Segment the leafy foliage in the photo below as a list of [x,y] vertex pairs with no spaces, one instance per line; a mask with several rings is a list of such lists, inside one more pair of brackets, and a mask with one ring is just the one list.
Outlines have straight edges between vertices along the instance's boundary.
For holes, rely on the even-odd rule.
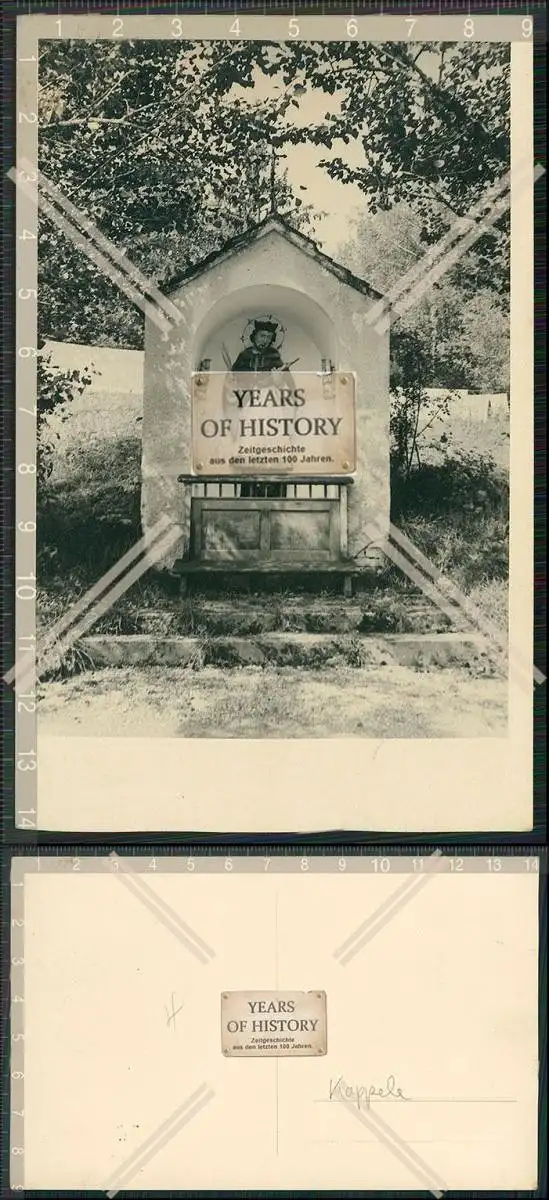
[[508,325],[490,293],[484,292],[471,300],[450,285],[440,295],[437,288],[427,302],[419,305],[395,325],[391,343],[391,409],[390,420],[394,457],[408,480],[415,461],[420,466],[420,442],[428,431],[438,428],[439,448],[443,451],[450,449],[451,435],[445,427],[441,430],[439,422],[450,415],[450,406],[460,388],[475,391],[506,391],[508,387],[508,370],[509,338]]
[[[249,86],[253,64],[250,52],[234,55],[234,45],[210,42],[181,48],[176,42],[123,42],[112,44],[101,42],[44,42],[40,58],[41,86],[40,166],[42,170],[156,285],[193,264],[275,207],[305,231],[311,226],[312,207],[294,193],[275,161],[274,126],[295,99],[292,89],[276,102],[254,105],[226,101],[226,92],[236,85]],[[139,347],[142,343],[142,313],[45,218],[40,229],[40,325],[49,337]]]
[[62,420],[66,420],[70,414],[70,404],[76,395],[80,395],[91,382],[93,377],[89,370],[81,371],[74,369],[64,372],[52,364],[51,354],[41,353],[37,355],[37,473],[39,484],[48,478],[52,470],[56,436],[47,425],[47,418],[55,411],[59,411]]
[[[41,171],[157,285],[196,262],[275,208],[305,232],[314,233],[317,212],[283,169],[285,151],[299,145],[317,147],[321,165],[330,178],[359,187],[370,211],[354,240],[355,269],[384,290],[459,218],[463,216],[509,168],[509,47],[501,43],[231,42],[173,42],[41,41],[39,150]],[[443,465],[412,468],[420,421],[433,415],[425,407],[425,385],[501,388],[507,379],[508,219],[503,216],[452,269],[447,278],[394,328],[393,387],[402,389],[405,410],[393,413],[393,430],[401,448],[393,496],[403,520],[425,522],[425,551],[436,557],[449,512],[465,514],[456,557],[469,555],[472,535],[484,510],[474,490],[492,495],[491,466],[447,455]],[[43,486],[40,517],[43,558],[57,571],[81,564],[84,546],[89,571],[96,573],[134,541],[139,529],[139,449],[136,440],[82,453],[82,472],[60,488]],[[129,300],[41,214],[39,238],[40,329],[46,337],[136,347],[142,344],[142,316]],[[40,412],[62,405],[89,380],[54,376],[45,361],[40,364]],[[504,517],[483,517],[487,544],[494,542],[494,524]],[[51,447],[41,449],[44,478]],[[473,567],[479,577],[489,559],[482,557]]]
[[[181,44],[176,40],[161,42],[52,41],[40,43],[40,167],[44,173],[157,283],[199,260],[275,206],[304,231],[314,231],[315,210],[292,186],[282,167],[286,147],[309,143],[325,151],[324,168],[332,178],[359,185],[373,214],[405,201],[419,213],[421,241],[437,239],[456,213],[462,215],[509,165],[509,47],[492,43],[440,44],[210,42]],[[40,232],[40,323],[46,336],[132,346],[141,345],[142,314],[43,217]],[[507,230],[503,219],[498,234],[481,238],[467,269],[495,280],[505,290]],[[305,102],[315,99],[315,111],[322,111],[323,96],[329,111],[319,123],[312,122]]]
[[140,482],[141,448],[138,437],[113,440],[107,439],[92,447],[84,444],[74,451],[71,475],[61,482],[44,480],[39,490],[38,537],[40,574],[42,578],[78,568],[91,580],[101,574],[135,543],[140,535]]
[[[482,276],[483,268],[475,246],[452,267],[405,311],[394,319],[392,336],[393,358],[393,386],[401,385],[404,363],[398,366],[402,354],[414,339],[418,344],[416,353],[425,362],[424,381],[432,387],[455,389],[466,388],[475,391],[507,391],[509,386],[509,361],[508,272],[505,258],[500,257],[501,239],[494,240],[494,268],[489,277]],[[355,223],[351,237],[341,248],[340,257],[385,295],[395,288],[398,296],[399,282],[420,262],[425,252],[422,240],[422,217],[410,204],[400,203],[389,212],[365,213]]]
[[[448,414],[448,400],[431,397],[426,389],[469,390],[475,392],[503,392],[509,389],[509,325],[505,262],[499,255],[500,241],[494,243],[495,269],[490,278],[494,286],[478,283],[483,267],[474,249],[461,259],[407,309],[393,319],[391,339],[391,381],[393,396],[391,426],[395,455],[405,476],[409,476],[414,461],[419,460],[418,439],[438,418]],[[390,294],[394,288],[398,297],[400,281],[420,263],[426,249],[422,241],[422,217],[412,206],[401,202],[388,212],[365,213],[356,220],[351,239],[341,247],[340,256],[359,275],[367,279],[381,292]]]
[[[349,154],[333,154],[322,162],[331,177],[358,185],[368,197],[369,212],[386,211],[403,201],[413,205],[422,217],[422,239],[429,241],[438,239],[454,215],[465,216],[485,191],[508,170],[510,159],[509,122],[510,101],[509,46],[475,42],[467,43],[392,44],[359,42],[347,44],[335,42],[292,48],[297,67],[304,56],[307,83],[341,99],[337,111],[327,111],[323,121],[306,131],[297,126],[288,137],[293,142],[311,140],[331,151],[341,142],[346,146],[354,140],[363,148],[360,162]],[[477,253],[493,262],[493,241],[490,236],[480,242]]]

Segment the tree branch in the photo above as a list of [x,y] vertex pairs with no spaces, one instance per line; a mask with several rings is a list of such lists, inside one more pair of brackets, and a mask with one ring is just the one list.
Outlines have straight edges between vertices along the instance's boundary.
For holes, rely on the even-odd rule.
[[408,170],[403,170],[402,174],[411,178],[418,182],[423,186],[428,188],[436,199],[451,213],[458,216],[462,215],[458,211],[442,193],[440,193],[434,184],[423,176]]
[[[231,43],[231,50],[225,55],[220,57],[202,72],[202,76],[194,82],[192,86],[176,101],[172,97],[165,103],[170,103],[172,109],[190,98],[190,95],[203,86],[219,67],[231,59],[236,52],[241,52],[247,43]],[[108,163],[119,151],[115,150],[112,154],[103,159],[100,165],[91,172],[82,183],[78,185],[78,190],[90,182]],[[150,135],[151,131],[147,131],[130,150],[134,153]],[[162,108],[161,104],[157,107]]]
[[492,158],[495,152],[501,159],[503,163],[507,163],[509,156],[509,146],[506,138],[493,133],[489,133],[477,119],[471,116],[463,106],[425,73],[417,64],[417,59],[412,59],[405,50],[403,55],[389,52],[385,43],[378,45],[379,51],[388,58],[402,67],[410,69],[420,77],[424,86],[433,94],[443,108],[462,121],[469,123],[478,140],[482,142]]
[[69,118],[65,120],[58,120],[54,122],[48,122],[43,128],[43,132],[55,131],[59,127],[101,124],[121,125],[134,124],[130,119],[140,110],[135,110],[121,117],[114,117],[92,116]]
[[94,107],[97,108],[104,103],[105,100],[117,90],[121,85],[132,73],[132,67],[128,71],[124,72],[120,78],[115,81],[99,99],[94,101]]

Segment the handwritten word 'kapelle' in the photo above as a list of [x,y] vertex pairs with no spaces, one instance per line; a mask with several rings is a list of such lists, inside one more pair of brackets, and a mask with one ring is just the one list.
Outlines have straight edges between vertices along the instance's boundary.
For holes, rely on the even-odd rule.
[[341,1076],[334,1082],[330,1079],[329,1100],[344,1100],[351,1101],[359,1107],[369,1108],[372,1100],[392,1099],[406,1101],[407,1097],[402,1092],[400,1088],[396,1086],[395,1076],[391,1075],[387,1078],[386,1085],[379,1087],[347,1084]]

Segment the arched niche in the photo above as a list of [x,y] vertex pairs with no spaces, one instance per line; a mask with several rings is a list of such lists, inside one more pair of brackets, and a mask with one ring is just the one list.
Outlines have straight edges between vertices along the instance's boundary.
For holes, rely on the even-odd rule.
[[268,313],[284,327],[286,331],[280,352],[284,362],[294,362],[294,371],[320,371],[324,363],[331,363],[336,370],[338,363],[337,337],[333,323],[319,304],[304,293],[289,287],[256,285],[239,289],[221,298],[210,310],[196,332],[194,350],[194,365],[197,370],[204,364],[211,371],[225,371],[227,354],[232,363],[248,341],[242,341],[247,325],[254,317]]
[[229,359],[243,350],[241,338],[249,320],[270,313],[288,329],[281,351],[284,363],[298,359],[291,372],[322,371],[324,363],[332,363],[337,371],[353,373],[356,403],[356,472],[340,513],[340,529],[347,532],[347,554],[355,559],[369,552],[373,527],[382,540],[389,525],[389,329],[380,330],[372,318],[382,297],[281,221],[269,220],[268,224],[250,231],[164,289],[185,317],[166,334],[152,314],[145,319],[145,347],[142,476],[142,520],[144,533],[154,532],[159,520],[168,518],[180,530],[179,541],[172,544],[161,561],[167,566],[196,553],[192,533],[192,501],[196,499],[192,456],[193,372],[208,370],[202,360],[210,358],[210,372],[228,372],[221,345],[225,342]]

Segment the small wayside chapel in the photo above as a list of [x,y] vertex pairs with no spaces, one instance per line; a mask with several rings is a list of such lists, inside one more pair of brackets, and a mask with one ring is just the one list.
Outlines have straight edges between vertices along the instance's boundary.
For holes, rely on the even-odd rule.
[[275,215],[269,217],[163,288],[182,317],[161,328],[153,316],[146,318],[142,466],[142,525],[146,534],[165,516],[181,528],[181,538],[158,565],[179,573],[184,587],[189,576],[216,572],[340,574],[349,595],[353,576],[380,563],[389,527],[389,333],[383,296],[319,250],[316,244]]

